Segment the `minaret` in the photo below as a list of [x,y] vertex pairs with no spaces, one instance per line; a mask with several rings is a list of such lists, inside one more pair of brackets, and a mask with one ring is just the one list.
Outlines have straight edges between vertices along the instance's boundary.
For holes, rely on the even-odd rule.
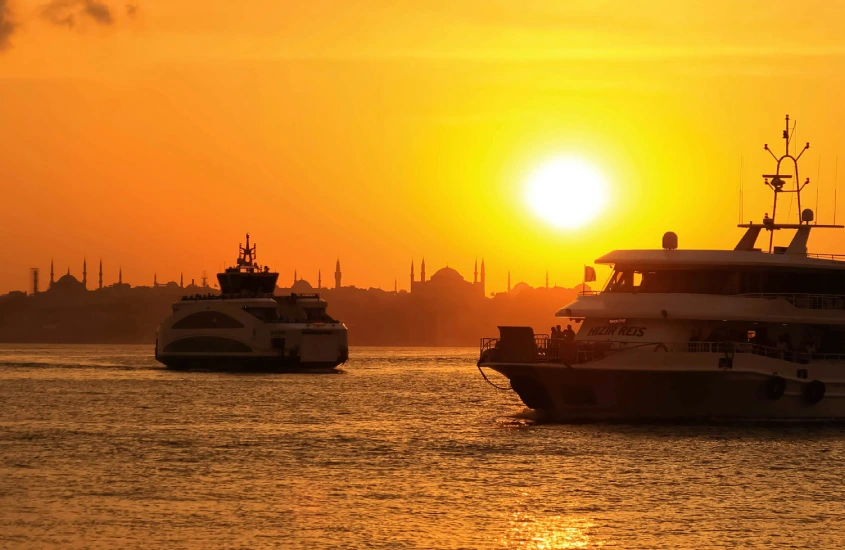
[[98,285],[98,289],[102,289],[103,285],[103,276],[102,261],[100,258],[99,265]]
[[293,280],[294,285],[296,283],[298,279],[297,276],[297,272],[295,268],[295,270]]
[[54,284],[54,263],[52,258],[51,258],[50,279],[49,287],[47,288],[51,288]]
[[507,284],[507,291],[510,292],[511,290],[511,278],[510,271],[508,271]]
[[478,265],[477,258],[476,258],[474,266],[474,276],[473,283],[474,285],[478,283]]
[[339,259],[339,257],[336,262],[335,281],[335,288],[337,289],[341,288],[341,286],[342,274]]
[[410,280],[410,285],[409,292],[413,292],[413,287],[415,282],[414,279],[415,274],[414,273],[414,263],[412,259],[411,263]]
[[481,290],[482,296],[486,296],[486,289],[485,285],[486,283],[485,266],[484,259],[482,259],[481,266],[480,276],[480,280]]
[[420,282],[424,283],[426,279],[425,272],[425,261],[423,257],[421,264],[421,278]]
[[321,283],[321,270],[318,270],[318,289],[320,289],[322,288]]
[[87,289],[87,258],[84,258],[83,263],[82,281],[83,287]]
[[549,274],[547,269],[545,279],[545,288],[549,289]]
[[394,293],[398,293],[398,278],[395,277],[394,284]]
[[157,273],[154,273],[154,278],[153,287],[158,287],[157,277]]
[[184,284],[183,273],[180,273],[180,288],[184,288]]
[[118,284],[123,284],[122,277],[122,267],[120,267],[119,270],[119,275]]

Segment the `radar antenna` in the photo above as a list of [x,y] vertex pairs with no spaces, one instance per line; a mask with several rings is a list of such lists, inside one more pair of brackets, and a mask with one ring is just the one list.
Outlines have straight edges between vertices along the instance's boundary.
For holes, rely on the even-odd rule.
[[[790,154],[789,149],[791,136],[788,113],[785,117],[785,128],[782,134],[785,144],[785,153],[778,158],[768,145],[764,143],[764,150],[768,151],[777,163],[775,174],[763,174],[764,182],[774,193],[772,217],[764,219],[764,224],[771,225],[770,235],[769,252],[772,252],[774,231],[776,223],[776,212],[779,193],[796,193],[798,207],[799,225],[805,223],[809,224],[810,220],[806,220],[801,207],[801,192],[810,182],[809,178],[800,184],[798,165],[799,160],[806,150],[810,149],[810,142],[806,143],[800,153],[796,157]],[[792,162],[794,173],[795,189],[785,189],[787,179],[792,179],[793,175],[781,173],[781,164],[788,160]]]

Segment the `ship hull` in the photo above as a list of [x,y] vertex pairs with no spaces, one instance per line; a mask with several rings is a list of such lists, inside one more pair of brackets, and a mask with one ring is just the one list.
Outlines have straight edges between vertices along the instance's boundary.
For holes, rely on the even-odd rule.
[[[275,315],[278,310],[287,316],[305,297],[293,296],[280,299],[281,305],[271,297],[235,297],[216,299],[186,299],[176,303],[174,313],[163,321],[158,331],[155,350],[155,359],[170,369],[186,371],[270,372],[297,372],[331,370],[348,360],[347,328],[339,321],[302,322],[278,320]],[[264,319],[249,311],[274,312],[272,320]],[[312,307],[321,305],[313,299],[307,302]]]
[[845,420],[845,383],[828,381],[824,384],[823,396],[816,401],[819,380],[809,389],[814,380],[772,375],[773,370],[749,369],[709,369],[679,364],[674,368],[665,366],[659,368],[588,365],[573,366],[533,363],[524,364],[480,363],[480,367],[489,367],[505,375],[527,407],[541,411],[552,420],[566,422],[605,420],[610,421],[703,421],[726,420],[779,421],[813,421]]
[[260,373],[318,372],[323,371],[333,371],[345,361],[341,359],[330,361],[302,361],[296,358],[282,357],[224,356],[214,355],[195,355],[188,357],[183,356],[177,357],[157,357],[157,360],[170,370],[189,371],[206,371],[229,372]]

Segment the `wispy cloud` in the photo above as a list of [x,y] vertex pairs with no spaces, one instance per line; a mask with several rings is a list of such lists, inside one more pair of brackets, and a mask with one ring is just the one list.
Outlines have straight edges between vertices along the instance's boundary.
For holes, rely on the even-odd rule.
[[11,14],[9,9],[7,0],[0,0],[0,52],[11,46],[10,37],[14,32],[16,28],[15,24],[11,19]]
[[56,25],[71,28],[75,26],[78,17],[84,16],[92,19],[99,24],[104,25],[111,25],[114,21],[110,7],[106,4],[95,0],[51,0],[50,2],[42,6],[40,12],[42,18],[47,21]]
[[111,13],[110,9],[106,4],[98,2],[94,0],[86,0],[84,10],[85,14],[91,17],[99,23],[101,24],[108,25],[112,24],[114,20]]

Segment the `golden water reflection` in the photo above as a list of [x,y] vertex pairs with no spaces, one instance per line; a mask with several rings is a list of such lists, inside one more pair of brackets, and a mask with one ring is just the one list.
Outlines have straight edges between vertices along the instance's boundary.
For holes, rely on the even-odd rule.
[[502,547],[532,550],[548,550],[571,549],[601,547],[605,545],[604,541],[595,540],[590,531],[595,527],[594,523],[587,519],[560,515],[552,516],[543,516],[528,512],[515,512],[509,520],[509,526],[501,541]]

